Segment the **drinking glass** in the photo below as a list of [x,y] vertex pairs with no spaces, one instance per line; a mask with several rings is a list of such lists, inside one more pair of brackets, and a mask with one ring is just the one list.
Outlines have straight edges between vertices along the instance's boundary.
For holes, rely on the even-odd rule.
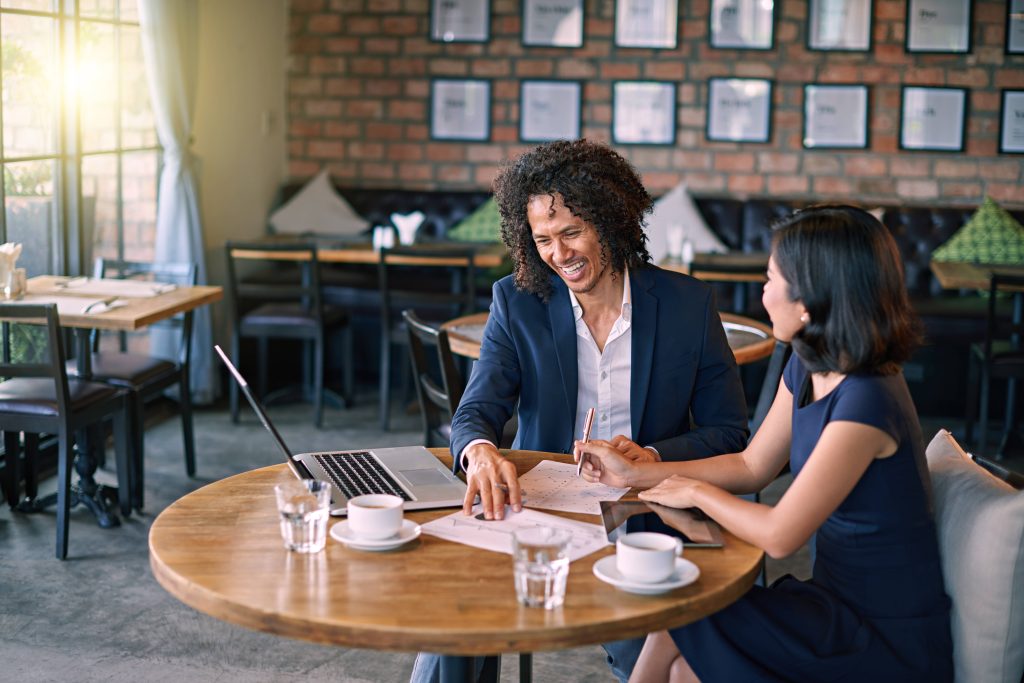
[[563,605],[569,566],[568,551],[570,536],[569,530],[538,526],[515,530],[513,534],[513,548],[514,576],[517,599],[521,604],[532,607],[542,607],[549,610]]
[[316,480],[294,480],[275,485],[275,492],[280,519],[280,528],[285,547],[290,550],[302,553],[315,553],[324,549],[326,542],[326,530],[329,514],[331,495],[331,487],[329,483]]

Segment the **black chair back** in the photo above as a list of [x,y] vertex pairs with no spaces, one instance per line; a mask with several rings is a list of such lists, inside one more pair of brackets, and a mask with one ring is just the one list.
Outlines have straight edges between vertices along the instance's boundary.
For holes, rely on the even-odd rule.
[[[229,241],[226,245],[229,297],[232,303],[229,307],[236,330],[246,310],[260,304],[271,302],[301,302],[305,311],[319,322],[323,323],[323,306],[321,288],[321,275],[316,245],[311,243],[278,243]],[[240,277],[240,263],[256,266],[257,270],[252,277]]]
[[[446,331],[429,325],[417,316],[414,311],[408,309],[402,312],[408,332],[410,355],[415,386],[424,421],[424,440],[426,446],[447,447],[450,441],[450,421],[459,404],[464,389],[461,376],[456,367]],[[428,348],[433,351],[433,362],[428,357]],[[435,378],[432,369],[440,376],[440,385]]]
[[2,321],[3,353],[0,362],[0,379],[45,379],[53,381],[58,414],[67,416],[70,405],[70,393],[65,367],[65,353],[55,304],[30,305],[24,304],[0,304],[0,317]]
[[[996,345],[1000,342],[1009,342],[1009,352],[1021,352],[1024,332],[1024,275],[1008,275],[996,273],[990,279],[986,337],[984,351],[985,360],[988,364],[999,351]],[[997,303],[1001,292],[1011,292],[1013,299],[1013,312],[1009,319],[999,315]]]

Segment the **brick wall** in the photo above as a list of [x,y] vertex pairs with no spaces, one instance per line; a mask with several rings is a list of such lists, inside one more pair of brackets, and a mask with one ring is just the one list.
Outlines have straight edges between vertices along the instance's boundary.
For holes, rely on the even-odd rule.
[[[613,79],[677,80],[677,135],[674,147],[619,146],[642,172],[649,188],[657,195],[684,179],[698,193],[918,203],[976,204],[986,193],[1009,205],[1024,206],[1024,156],[997,154],[1001,88],[1024,89],[1024,56],[1004,55],[1005,1],[974,0],[973,51],[968,55],[925,55],[904,53],[905,0],[875,0],[873,50],[869,53],[811,52],[805,48],[807,0],[776,0],[775,50],[767,52],[710,49],[708,42],[709,0],[680,0],[679,48],[672,50],[623,49],[613,46],[614,0],[585,0],[584,46],[579,49],[529,48],[521,46],[520,0],[491,0],[491,38],[487,44],[442,44],[429,41],[429,0],[291,0],[290,17],[291,67],[288,86],[288,151],[290,176],[305,179],[326,165],[343,184],[368,187],[487,188],[500,161],[530,146],[518,141],[519,79],[560,78],[584,80],[583,134],[591,139],[610,140]],[[804,83],[868,83],[871,87],[870,149],[853,151],[804,150],[801,145]],[[964,153],[899,151],[898,145],[901,84],[962,86],[969,89],[969,116]],[[704,136],[707,78],[719,76],[772,78],[775,82],[771,141],[766,144],[711,143]],[[428,139],[431,77],[476,77],[492,79],[491,138],[486,143],[441,142]]]

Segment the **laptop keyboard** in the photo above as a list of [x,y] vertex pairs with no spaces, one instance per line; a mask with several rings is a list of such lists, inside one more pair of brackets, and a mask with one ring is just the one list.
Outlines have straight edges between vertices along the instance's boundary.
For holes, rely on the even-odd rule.
[[385,470],[370,452],[356,452],[317,454],[313,456],[328,474],[333,484],[349,499],[359,495],[372,494],[390,494],[401,497],[404,501],[412,501],[411,497],[406,493],[389,472]]

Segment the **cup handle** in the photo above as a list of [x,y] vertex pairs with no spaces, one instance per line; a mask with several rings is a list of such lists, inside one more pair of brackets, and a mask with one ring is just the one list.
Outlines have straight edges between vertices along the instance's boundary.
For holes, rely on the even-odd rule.
[[675,554],[678,558],[682,555],[683,549],[683,542],[680,538],[675,538],[676,549]]

